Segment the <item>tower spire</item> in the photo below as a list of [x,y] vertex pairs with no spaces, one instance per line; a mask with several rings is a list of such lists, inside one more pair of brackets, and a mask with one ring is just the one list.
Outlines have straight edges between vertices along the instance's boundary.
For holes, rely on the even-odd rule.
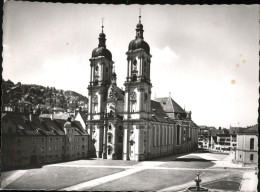
[[136,39],[139,38],[143,39],[143,33],[144,29],[143,31],[143,25],[141,23],[141,5],[139,8],[139,22],[136,27]]
[[141,9],[142,9],[140,5],[139,10],[139,23],[141,23]]
[[101,18],[102,22],[102,32],[103,34],[104,22],[104,17]]
[[101,28],[102,26],[102,31],[99,35],[99,43],[98,47],[102,47],[106,48],[105,40],[106,42],[106,40],[104,32],[103,34],[104,22],[104,17],[101,18],[102,24]]

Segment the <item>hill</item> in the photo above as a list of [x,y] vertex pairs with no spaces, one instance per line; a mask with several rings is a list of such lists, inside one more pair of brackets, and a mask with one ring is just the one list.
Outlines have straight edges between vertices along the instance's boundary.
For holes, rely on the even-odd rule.
[[24,104],[25,105],[30,106],[30,108],[37,109],[43,111],[47,111],[49,112],[54,110],[58,110],[73,111],[78,108],[86,112],[87,108],[88,98],[76,92],[72,91],[65,91],[61,89],[57,89],[54,87],[45,87],[40,85],[28,84],[21,84],[19,81],[16,85],[10,80],[4,81],[3,79],[2,84],[2,101],[3,105],[8,105],[15,106]]

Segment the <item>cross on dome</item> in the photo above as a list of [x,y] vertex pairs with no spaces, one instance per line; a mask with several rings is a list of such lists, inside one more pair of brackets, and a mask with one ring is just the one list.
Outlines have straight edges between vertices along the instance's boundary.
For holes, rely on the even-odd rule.
[[103,34],[104,23],[104,19],[106,18],[102,17],[101,19],[102,23],[102,32]]
[[139,10],[139,23],[141,23],[141,9],[142,9],[140,5]]

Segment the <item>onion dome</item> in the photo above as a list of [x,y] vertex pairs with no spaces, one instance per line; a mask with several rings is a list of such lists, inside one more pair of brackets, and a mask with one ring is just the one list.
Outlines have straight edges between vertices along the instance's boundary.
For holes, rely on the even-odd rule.
[[136,27],[136,35],[135,39],[130,42],[129,44],[128,51],[134,51],[134,50],[142,48],[143,49],[147,52],[146,53],[150,54],[150,48],[148,44],[144,41],[143,34],[144,30],[143,29],[143,25],[141,23],[141,14],[139,17],[139,22]]
[[104,27],[102,24],[102,31],[99,35],[99,42],[98,47],[93,50],[92,53],[92,57],[94,57],[103,56],[109,60],[113,61],[112,60],[112,56],[111,52],[107,49],[106,48],[106,43],[105,45],[106,39],[105,37],[107,36],[103,33],[103,27]]

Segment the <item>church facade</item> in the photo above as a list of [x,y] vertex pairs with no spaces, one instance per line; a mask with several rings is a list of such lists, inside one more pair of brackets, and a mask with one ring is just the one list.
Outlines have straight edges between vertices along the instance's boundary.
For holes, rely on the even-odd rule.
[[141,22],[141,16],[139,16],[139,22],[136,27],[136,34],[135,39],[130,42],[126,53],[127,67],[126,81],[124,82],[125,90],[121,90],[117,85],[117,76],[115,72],[115,65],[112,59],[112,54],[106,47],[106,36],[103,31],[99,34],[99,42],[98,47],[93,50],[90,60],[90,81],[88,87],[88,95],[89,99],[88,110],[87,130],[90,136],[91,145],[90,149],[97,158],[132,160],[138,161],[169,154],[188,152],[195,150],[198,144],[198,126],[191,120],[191,113],[184,110],[170,97],[151,99],[152,87],[150,73],[152,57],[150,53],[150,48],[147,42],[144,41],[143,32],[143,26]]

